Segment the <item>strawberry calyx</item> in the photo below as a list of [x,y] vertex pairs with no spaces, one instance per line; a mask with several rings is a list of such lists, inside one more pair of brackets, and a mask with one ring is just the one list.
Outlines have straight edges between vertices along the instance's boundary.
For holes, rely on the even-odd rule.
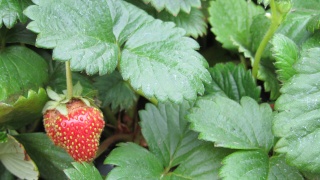
[[46,111],[50,110],[54,110],[54,109],[58,111],[63,115],[67,116],[68,115],[67,104],[68,103],[76,99],[80,100],[84,103],[89,107],[95,106],[92,99],[85,97],[87,98],[85,98],[81,96],[83,89],[80,83],[78,82],[77,84],[73,86],[73,93],[72,97],[68,98],[67,95],[67,91],[65,90],[64,89],[63,94],[59,94],[54,91],[49,87],[47,87],[47,94],[48,96],[51,100],[46,103],[42,111],[43,115]]

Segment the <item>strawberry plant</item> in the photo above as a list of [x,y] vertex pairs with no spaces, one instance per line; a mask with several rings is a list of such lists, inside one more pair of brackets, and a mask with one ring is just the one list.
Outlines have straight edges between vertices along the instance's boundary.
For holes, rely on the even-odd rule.
[[320,74],[320,0],[175,0],[80,0],[0,0],[0,179],[128,179],[320,179],[320,98],[319,94]]

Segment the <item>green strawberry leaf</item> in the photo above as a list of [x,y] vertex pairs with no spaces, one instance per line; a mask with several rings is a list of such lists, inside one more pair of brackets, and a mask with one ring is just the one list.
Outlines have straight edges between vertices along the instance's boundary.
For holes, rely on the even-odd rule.
[[266,92],[270,92],[270,100],[276,100],[280,95],[280,91],[279,93],[280,87],[280,83],[277,77],[276,70],[274,63],[274,62],[269,59],[262,59],[260,63],[257,77],[258,79],[263,81],[264,88]]
[[20,1],[14,0],[6,0],[0,2],[1,6],[0,7],[0,28],[1,28],[3,24],[8,28],[10,29],[11,28],[15,25],[18,19],[22,22],[24,23],[27,21],[27,17],[23,14],[23,10],[31,4],[32,4],[31,0],[18,0]]
[[131,179],[135,180],[146,179],[184,179],[219,179],[218,170],[221,166],[221,161],[226,155],[230,153],[228,150],[215,148],[210,143],[203,144],[197,148],[197,150],[187,158],[182,161],[181,165],[171,170],[168,168],[164,169],[164,166],[161,162],[155,155],[148,151],[144,148],[133,143],[121,143],[118,148],[114,149],[106,159],[104,163],[113,164],[117,166],[109,173],[106,179]]
[[48,1],[37,1],[37,5],[30,6],[24,11],[33,21],[27,27],[38,34],[36,45],[40,47],[53,48],[53,58],[58,60],[65,61],[70,60],[72,69],[76,71],[81,71],[85,70],[88,74],[93,74],[99,72],[100,75],[113,72],[117,66],[124,80],[129,82],[135,91],[141,92],[145,97],[150,98],[156,97],[160,101],[165,101],[170,100],[176,102],[182,102],[183,99],[191,100],[195,100],[198,94],[204,93],[203,81],[209,82],[210,76],[206,68],[208,65],[204,58],[194,50],[199,48],[197,42],[190,38],[184,37],[185,31],[179,28],[174,27],[174,23],[165,23],[155,19],[148,15],[142,10],[128,3],[121,1],[112,0],[102,4],[100,2],[87,0],[81,3],[75,3],[75,0],[59,1],[50,0]]
[[147,150],[133,143],[122,143],[118,145],[119,147],[113,150],[106,159],[104,163],[112,164],[118,166],[108,173],[107,179],[122,179],[120,178],[127,179],[159,179],[163,171],[163,166],[156,156]]
[[[214,148],[212,143],[201,141],[196,138],[198,134],[188,129],[189,124],[184,118],[187,112],[190,107],[190,103],[185,102],[179,105],[173,104],[159,104],[157,107],[151,104],[146,104],[146,109],[139,112],[141,119],[141,126],[144,137],[148,145],[149,151],[144,148],[132,143],[122,144],[119,147],[112,151],[105,161],[107,163],[119,166],[112,170],[107,179],[129,178],[138,179],[158,179],[162,177],[166,179],[175,179],[179,177],[182,179],[208,179],[218,179],[218,170],[221,166],[221,160],[231,151],[220,148]],[[131,176],[134,172],[134,177]]]
[[211,2],[209,9],[209,15],[210,13],[209,21],[212,27],[211,31],[216,35],[216,39],[223,44],[223,47],[227,49],[237,51],[237,46],[234,45],[232,39],[234,39],[248,49],[251,49],[250,27],[252,23],[254,16],[264,13],[263,7],[255,5],[252,1],[247,2],[244,0],[216,0]]
[[260,100],[260,87],[258,87],[250,71],[246,71],[243,65],[236,65],[232,63],[225,64],[217,64],[212,68],[209,69],[212,78],[212,82],[208,85],[206,85],[206,94],[219,94],[234,100],[240,103],[240,99],[244,96],[248,96],[258,101]]
[[284,157],[274,156],[269,159],[269,169],[268,180],[277,180],[281,179],[296,180],[301,180],[305,179],[303,177],[296,168],[292,167],[287,164],[286,163]]
[[21,23],[17,23],[13,28],[9,29],[8,29],[4,27],[0,28],[0,40],[1,42],[10,43],[22,43],[31,45],[35,46],[36,34],[26,29],[26,25]]
[[29,157],[24,148],[14,137],[10,136],[8,136],[8,141],[0,144],[0,160],[5,167],[13,174],[19,178],[22,179],[38,179],[39,175],[39,172],[37,167],[30,157]]
[[42,117],[42,109],[47,101],[48,99],[46,92],[44,89],[41,88],[36,92],[32,90],[29,90],[28,94],[25,98],[24,96],[20,96],[17,101],[11,104],[8,104],[0,102],[0,125],[10,129],[17,129],[26,125]]
[[309,21],[307,25],[307,30],[313,33],[317,30],[319,30],[320,28],[320,14],[316,14],[318,15],[314,15]]
[[150,3],[151,1],[151,5],[155,7],[158,12],[163,11],[161,10],[165,9],[173,15],[176,16],[181,10],[187,13],[190,13],[192,7],[200,8],[201,6],[201,1],[199,0],[178,0],[174,2],[170,0],[142,0],[146,3]]
[[11,46],[6,48],[0,52],[0,69],[1,73],[0,82],[0,101],[7,103],[11,103],[16,101],[20,95],[26,95],[30,89],[37,90],[47,82],[48,78],[47,65],[43,58],[31,50],[25,47],[19,46]]
[[157,107],[151,104],[146,104],[146,109],[139,112],[141,123],[142,133],[146,141],[151,152],[153,152],[156,156],[166,167],[169,166],[169,168],[174,167],[187,157],[203,143],[201,141],[197,140],[198,134],[188,129],[189,123],[185,120],[185,116],[190,106],[188,103],[184,103],[180,105],[166,104],[166,105],[160,103]]
[[67,175],[70,180],[86,180],[91,179],[98,180],[102,180],[102,178],[99,172],[94,166],[89,164],[85,162],[80,163],[78,162],[74,162],[71,164],[75,167],[64,170],[65,174]]
[[94,86],[98,89],[99,93],[99,98],[102,102],[102,106],[106,106],[111,105],[111,109],[114,110],[127,110],[131,108],[137,102],[138,98],[137,94],[133,91],[128,83],[123,80],[121,74],[117,71],[112,72],[114,73],[95,78],[95,81]]
[[52,141],[48,138],[46,134],[40,133],[30,133],[28,134],[22,134],[14,136],[20,143],[24,145],[25,148],[29,155],[37,165],[41,175],[45,179],[51,180],[64,179],[68,179],[62,170],[72,168],[71,163],[73,160],[64,150],[54,145]]
[[228,156],[222,161],[223,165],[220,171],[220,176],[227,180],[236,179],[250,180],[259,179],[267,179],[269,166],[268,161],[268,157],[267,153],[257,150],[253,151],[240,151],[233,153],[232,154]]
[[197,149],[194,153],[183,161],[181,163],[173,172],[169,172],[166,177],[168,178],[166,179],[186,179],[184,180],[191,179],[220,179],[219,172],[218,170],[220,169],[222,165],[221,163],[224,157],[231,153],[229,150],[220,148],[216,148],[211,144],[205,144],[207,145],[199,146]]
[[300,180],[304,179],[297,169],[286,164],[284,158],[280,157],[274,156],[269,159],[268,154],[264,152],[256,150],[254,151],[239,151],[232,154],[223,159],[223,165],[221,169],[220,174],[224,179],[239,179],[252,180],[259,179],[276,180],[281,179]]
[[297,73],[293,67],[294,64],[297,60],[299,56],[299,49],[295,43],[290,39],[285,36],[280,34],[276,34],[273,39],[272,42],[273,47],[272,52],[273,50],[273,56],[275,57],[276,61],[275,65],[277,69],[278,77],[280,81],[285,82]]
[[295,166],[304,171],[316,172],[320,172],[320,162],[318,158],[320,154],[320,143],[319,118],[320,120],[319,111],[320,102],[319,97],[319,89],[318,84],[320,83],[319,78],[320,63],[317,61],[320,57],[319,38],[316,42],[317,47],[308,49],[303,49],[300,54],[300,57],[295,64],[294,67],[297,73],[282,86],[281,91],[282,94],[276,102],[275,107],[279,112],[274,119],[273,131],[275,135],[281,138],[274,149],[286,154],[286,159],[289,164]]
[[195,107],[191,109],[191,113],[187,117],[191,123],[190,128],[200,133],[199,138],[208,141],[215,142],[215,146],[236,149],[261,149],[268,152],[273,145],[274,138],[271,130],[273,117],[271,107],[267,104],[258,105],[257,102],[249,97],[244,97],[240,100],[240,104],[228,98],[220,96],[205,96],[197,101]]
[[200,36],[202,36],[206,34],[207,30],[207,24],[205,20],[205,17],[203,13],[200,9],[196,8],[191,8],[191,11],[188,13],[181,11],[175,16],[166,11],[161,11],[156,17],[164,21],[170,21],[174,22],[177,26],[182,28],[186,30],[186,35],[191,36],[196,39]]

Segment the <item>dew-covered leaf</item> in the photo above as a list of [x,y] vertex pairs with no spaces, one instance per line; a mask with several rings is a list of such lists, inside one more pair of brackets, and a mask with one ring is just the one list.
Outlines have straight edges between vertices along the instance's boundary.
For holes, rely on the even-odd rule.
[[175,16],[171,14],[166,11],[161,11],[156,17],[164,21],[169,21],[174,22],[177,26],[182,28],[186,30],[186,35],[191,36],[196,39],[197,38],[206,34],[207,30],[207,23],[205,17],[203,13],[200,9],[196,8],[191,8],[191,11],[188,13],[181,11]]
[[200,133],[199,138],[209,141],[215,142],[215,145],[219,147],[223,147],[235,149],[261,149],[265,151],[269,151],[273,144],[273,136],[271,130],[273,114],[269,104],[262,104],[260,105],[254,100],[249,97],[244,97],[240,100],[240,104],[228,98],[220,96],[206,96],[198,100],[194,108],[191,109],[191,113],[188,115],[188,119],[191,123],[190,128]]
[[104,163],[111,164],[118,166],[112,170],[112,171],[108,173],[107,180],[120,179],[130,179],[134,180],[149,179],[159,179],[163,171],[163,165],[156,156],[147,150],[140,146],[133,143],[121,143],[118,148],[114,149],[108,156]]
[[275,57],[276,61],[275,65],[277,69],[278,77],[280,81],[285,82],[291,78],[292,76],[296,74],[296,72],[294,68],[293,67],[294,63],[297,61],[299,54],[299,50],[296,44],[290,39],[283,35],[279,34],[275,35],[272,41],[273,49],[272,47],[273,53],[274,58]]
[[236,51],[238,47],[233,44],[232,39],[234,39],[239,42],[248,49],[251,49],[251,42],[250,27],[252,23],[254,16],[264,13],[263,7],[255,5],[251,0],[247,2],[244,0],[216,0],[211,2],[209,9],[210,16],[209,21],[212,27],[211,31],[216,35],[216,39],[223,44],[223,47],[227,49]]
[[136,102],[139,96],[135,93],[127,82],[123,80],[121,74],[117,71],[112,72],[114,73],[95,78],[94,86],[98,89],[99,93],[99,98],[101,102],[102,100],[102,106],[106,106],[111,105],[111,109],[114,110],[127,110],[131,108]]
[[62,149],[54,145],[52,141],[45,134],[41,133],[30,133],[28,134],[22,134],[15,136],[16,139],[22,144],[23,144],[26,150],[31,158],[37,165],[41,175],[44,179],[53,180],[68,180],[67,176],[63,172],[64,169],[72,168],[71,162],[74,160]]
[[29,90],[27,95],[26,97],[22,96],[19,96],[18,100],[12,104],[8,104],[0,102],[0,125],[10,129],[17,129],[26,125],[32,122],[41,118],[42,116],[42,109],[47,101],[48,99],[46,92],[44,89],[41,88],[36,92],[32,90]]
[[13,137],[9,135],[8,137],[8,141],[4,143],[0,143],[0,161],[10,172],[16,176],[21,179],[38,179],[39,177],[39,173],[38,169],[36,165],[26,152],[24,147]]
[[165,166],[171,166],[170,168],[177,165],[201,145],[202,143],[201,141],[197,140],[198,134],[192,131],[188,128],[189,123],[186,121],[185,117],[190,107],[190,105],[186,102],[180,105],[168,104],[159,104],[158,107],[151,104],[146,104],[146,109],[139,112],[141,119],[141,126],[143,135],[146,140],[151,152],[153,152],[156,156]]
[[63,170],[70,180],[86,180],[91,179],[98,180],[102,180],[102,178],[99,172],[94,166],[89,164],[85,162],[79,163],[81,162],[74,162],[71,164],[75,167],[67,169]]
[[232,154],[228,156],[222,161],[223,165],[220,171],[220,176],[227,180],[232,180],[237,179],[246,180],[267,179],[268,175],[269,165],[269,161],[268,154],[264,152],[256,150],[257,151],[240,151],[233,153]]
[[189,13],[190,12],[192,7],[200,8],[201,6],[201,1],[199,0],[174,0],[176,1],[168,0],[142,0],[146,3],[151,3],[152,6],[156,8],[159,12],[165,9],[173,15],[175,15],[176,16],[181,10],[187,13]]
[[11,28],[16,24],[18,19],[22,22],[24,23],[27,21],[27,17],[23,14],[23,10],[31,4],[32,4],[32,1],[30,0],[1,0],[0,3],[0,29],[3,25],[3,24],[8,28],[10,29]]
[[48,48],[54,48],[53,53],[53,58],[58,60],[65,61],[70,60],[72,69],[76,71],[85,71],[89,74],[94,74],[98,72],[101,75],[113,72],[117,66],[124,80],[129,82],[135,91],[141,91],[146,98],[156,98],[160,101],[165,101],[169,100],[181,103],[183,99],[193,100],[200,94],[204,93],[203,81],[209,82],[210,76],[206,68],[208,65],[204,58],[194,50],[199,48],[197,42],[190,38],[184,37],[185,33],[184,29],[176,28],[173,23],[166,23],[155,19],[147,14],[142,10],[124,1],[112,0],[103,2],[86,0],[81,3],[75,3],[75,0],[67,0],[61,1],[49,0],[47,1],[37,1],[35,5],[28,7],[25,12],[32,21],[27,27],[33,31],[39,33],[36,43],[37,46]]
[[0,102],[11,103],[16,101],[20,95],[26,95],[30,89],[37,90],[41,87],[47,82],[48,78],[48,72],[47,65],[45,61],[42,57],[31,50],[25,47],[21,46],[11,46],[6,48],[0,52],[0,70],[1,74],[0,79]]
[[244,96],[248,96],[258,101],[260,100],[260,87],[258,87],[250,71],[246,71],[243,65],[236,65],[232,63],[225,64],[217,64],[212,68],[209,69],[212,78],[212,82],[206,86],[206,94],[216,94],[223,95],[240,103],[240,99]]
[[300,57],[294,66],[297,74],[295,75],[285,83],[281,89],[281,95],[276,102],[275,107],[279,112],[274,119],[273,131],[275,135],[281,138],[278,143],[275,149],[280,151],[286,154],[286,159],[289,164],[297,167],[301,170],[313,172],[320,172],[320,138],[319,120],[320,118],[319,113],[320,101],[319,97],[320,92],[319,88],[320,80],[319,82],[320,77],[319,70],[320,70],[319,55],[320,54],[319,41],[315,41],[317,46],[309,49],[303,49],[300,54]]

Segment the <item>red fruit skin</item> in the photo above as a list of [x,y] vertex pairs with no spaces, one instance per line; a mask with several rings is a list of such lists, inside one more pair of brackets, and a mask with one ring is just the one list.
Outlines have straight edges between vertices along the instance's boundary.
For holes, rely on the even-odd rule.
[[100,110],[94,107],[89,107],[84,104],[81,100],[73,100],[67,104],[68,115],[66,116],[62,115],[59,111],[55,110],[49,110],[44,113],[44,126],[48,136],[51,138],[55,145],[59,146],[66,150],[74,159],[75,161],[82,162],[91,162],[94,158],[98,149],[100,136],[105,124],[102,114]]

